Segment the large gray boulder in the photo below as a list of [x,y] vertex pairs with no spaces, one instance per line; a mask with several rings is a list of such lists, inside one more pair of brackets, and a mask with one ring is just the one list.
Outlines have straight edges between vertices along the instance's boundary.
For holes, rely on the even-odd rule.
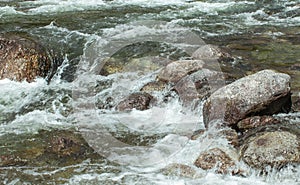
[[208,127],[210,122],[213,120],[222,120],[226,125],[235,126],[237,122],[247,117],[254,115],[269,115],[281,112],[288,112],[291,107],[290,78],[290,76],[286,74],[280,73],[270,70],[264,70],[251,75],[247,76],[217,90],[210,96],[204,104],[203,111],[203,117],[205,126]]

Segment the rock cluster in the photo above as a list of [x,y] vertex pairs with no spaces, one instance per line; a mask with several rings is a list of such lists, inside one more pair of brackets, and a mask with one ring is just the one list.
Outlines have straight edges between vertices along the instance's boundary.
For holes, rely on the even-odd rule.
[[[191,59],[171,61],[164,61],[159,62],[150,57],[148,62],[146,62],[148,67],[144,70],[160,67],[160,69],[156,77],[156,81],[149,82],[142,87],[139,92],[135,92],[126,99],[116,104],[116,109],[121,111],[126,110],[131,110],[134,108],[138,110],[144,110],[149,107],[150,99],[156,99],[145,96],[145,92],[153,95],[153,92],[166,90],[169,91],[173,91],[177,93],[183,105],[187,107],[192,104],[196,105],[191,109],[194,109],[198,102],[208,97],[214,91],[225,85],[224,74],[216,70],[206,68],[212,64],[217,64],[218,60],[232,59],[232,57],[215,46],[209,45],[205,45],[195,51]],[[107,72],[100,75],[107,75],[119,72],[126,72],[126,67],[118,67],[121,65],[115,65],[116,69],[113,68],[116,61],[110,60],[102,67]],[[145,103],[142,108],[138,104],[142,101]],[[144,101],[142,100],[141,91],[144,95]],[[127,65],[131,65],[129,60]],[[213,57],[213,61],[209,60]],[[137,94],[141,94],[138,97]]]
[[[154,91],[168,91],[167,96],[173,92],[177,94],[183,106],[194,108],[200,105],[199,101],[205,101],[203,105],[203,121],[205,126],[205,130],[200,130],[193,135],[192,139],[197,140],[201,134],[210,137],[223,137],[227,140],[237,157],[234,157],[223,149],[214,147],[202,152],[194,162],[193,167],[181,164],[174,164],[167,167],[164,171],[167,175],[171,174],[187,177],[197,177],[197,167],[206,170],[212,170],[217,173],[228,174],[242,174],[243,170],[237,165],[238,159],[243,161],[252,168],[263,170],[269,167],[280,168],[289,164],[300,163],[300,124],[289,123],[281,117],[273,115],[279,113],[288,113],[291,109],[291,91],[289,75],[269,70],[263,70],[251,75],[246,76],[228,84],[222,72],[210,68],[212,61],[227,60],[232,60],[231,56],[215,46],[205,45],[198,49],[192,56],[191,60],[183,60],[158,62],[154,60],[143,59],[138,69],[157,70],[155,81],[147,82],[138,92],[134,92],[118,102],[110,97],[97,104],[98,109],[109,109],[114,108],[118,111],[130,111],[134,109],[142,111],[148,109],[157,102]],[[40,165],[38,160],[42,159],[47,163],[75,163],[96,155],[80,135],[69,131],[42,131],[30,140],[25,140],[27,148],[23,146],[16,152],[9,152],[13,149],[5,146],[0,152],[0,166],[23,165]],[[51,71],[52,62],[46,51],[35,42],[28,39],[14,37],[9,39],[0,37],[0,79],[7,78],[20,81],[25,80],[31,82],[38,76],[46,78]],[[129,70],[121,65],[114,66],[115,61],[104,66],[105,75]],[[130,68],[140,61],[130,61]],[[206,132],[213,128],[218,131],[212,132]],[[104,85],[100,83],[98,88],[102,89]],[[8,138],[3,138],[4,142]]]
[[[225,137],[237,150],[237,154],[241,160],[251,167],[261,170],[265,170],[270,167],[279,169],[289,164],[300,163],[300,126],[296,123],[289,123],[288,119],[278,116],[274,116],[274,114],[281,113],[288,113],[291,109],[291,97],[290,76],[286,74],[281,73],[270,70],[263,70],[235,81],[218,89],[208,97],[203,106],[203,120],[207,129],[216,129],[220,132],[213,132],[214,136],[210,133],[205,135],[209,137]],[[214,148],[201,153],[195,162],[196,166],[205,170],[212,169],[219,173],[225,173],[234,172],[231,168],[236,167],[237,160],[232,160],[224,151],[218,148]],[[196,139],[205,134],[206,130],[200,130],[193,135],[191,139]],[[235,170],[238,174],[243,170],[236,168]]]
[[[216,127],[215,123],[222,123],[219,128],[226,127],[234,128],[239,135],[239,143],[235,146],[239,152],[240,159],[250,166],[257,169],[264,170],[268,167],[281,168],[288,164],[300,163],[300,129],[299,125],[290,124],[271,115],[279,113],[288,113],[291,109],[290,75],[280,73],[270,70],[264,70],[245,77],[238,80],[215,91],[205,102],[203,108],[203,113],[204,123],[207,128]],[[203,166],[198,166],[202,168]]]
[[[150,105],[156,97],[151,93],[155,91],[174,90],[185,107],[192,106],[192,109],[200,104],[196,103],[205,100],[203,107],[203,120],[206,130],[200,130],[192,136],[192,139],[199,139],[199,135],[205,134],[208,137],[224,137],[234,147],[239,158],[251,167],[263,170],[268,166],[277,168],[294,163],[300,163],[299,154],[300,152],[299,127],[290,129],[291,125],[272,115],[279,113],[288,113],[291,109],[291,97],[290,76],[286,74],[281,73],[270,70],[263,70],[248,76],[243,77],[228,84],[226,81],[227,75],[216,70],[213,61],[229,61],[234,59],[230,55],[214,45],[204,45],[194,52],[191,60],[181,60],[170,62],[166,62],[161,66],[161,70],[157,74],[157,80],[146,84],[141,90],[141,92],[134,93],[116,105],[116,109],[120,111],[136,109],[141,110],[148,109]],[[220,148],[213,148],[202,152],[195,162],[195,166],[207,170],[214,170],[218,173],[225,173],[240,174],[242,170],[238,168],[236,164],[238,161],[232,157]],[[187,169],[179,164],[170,169]],[[206,131],[213,128],[218,131],[206,133]],[[288,129],[282,129],[283,126]]]

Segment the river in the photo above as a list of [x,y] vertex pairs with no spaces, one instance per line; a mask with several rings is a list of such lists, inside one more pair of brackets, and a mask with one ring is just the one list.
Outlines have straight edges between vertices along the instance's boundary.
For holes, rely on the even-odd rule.
[[[12,81],[7,79],[0,80],[0,136],[8,134],[33,134],[41,130],[76,128],[90,145],[105,158],[99,163],[88,159],[78,164],[58,168],[25,166],[0,167],[1,184],[126,184],[185,185],[200,184],[211,185],[222,184],[293,185],[300,184],[300,165],[262,175],[257,171],[241,164],[248,172],[247,176],[222,175],[192,167],[198,174],[192,178],[179,175],[166,175],[163,169],[170,164],[177,163],[193,166],[194,161],[201,152],[213,146],[228,147],[226,140],[222,138],[204,138],[200,140],[190,140],[189,138],[195,130],[203,128],[201,107],[195,110],[183,107],[176,95],[157,92],[156,96],[161,98],[160,106],[154,106],[144,111],[119,112],[112,109],[101,109],[102,103],[109,104],[109,97],[117,101],[142,88],[144,84],[153,81],[157,72],[150,66],[138,66],[138,61],[147,60],[149,56],[170,60],[188,55],[204,44],[213,44],[227,48],[235,58],[233,63],[217,64],[219,71],[226,71],[238,78],[256,71],[267,68],[281,71],[292,75],[292,93],[297,96],[300,91],[300,73],[297,65],[300,61],[300,0],[172,0],[166,1],[156,0],[24,0],[0,0],[0,33],[14,32],[29,35],[39,41],[53,52],[63,56],[63,62],[49,84],[43,79],[38,78],[34,83]],[[121,57],[127,54],[131,63],[124,67],[124,72],[105,76],[97,75],[103,66],[102,62],[119,52]],[[168,43],[160,46],[153,50],[153,43]],[[63,74],[69,70],[76,72],[76,76]],[[137,43],[144,43],[133,47],[127,47]],[[139,141],[126,141],[134,138]]]

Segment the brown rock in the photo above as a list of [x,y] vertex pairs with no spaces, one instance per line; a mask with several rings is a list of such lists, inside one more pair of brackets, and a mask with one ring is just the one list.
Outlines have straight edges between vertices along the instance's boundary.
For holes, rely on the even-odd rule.
[[205,63],[201,60],[180,60],[178,61],[172,62],[162,69],[158,75],[158,79],[162,81],[175,83],[185,76],[194,72],[202,68],[204,64]]
[[231,157],[222,150],[218,148],[213,148],[211,149],[200,154],[200,155],[197,159],[194,164],[198,167],[204,169],[204,170],[208,170],[215,169],[215,172],[223,174],[231,173],[234,168],[235,168],[235,163]]
[[9,79],[19,81],[25,80],[31,83],[37,77],[41,77],[46,78],[49,74],[51,70],[53,62],[51,58],[48,54],[45,48],[36,42],[28,38],[18,36],[14,35],[4,36],[0,36],[0,79],[8,78]]
[[165,82],[159,81],[152,81],[154,82],[150,82],[144,85],[141,89],[142,92],[145,92],[150,93],[156,91],[162,91],[166,88],[167,84]]
[[153,101],[153,96],[147,93],[143,93],[137,92],[139,93],[134,93],[132,94],[128,97],[122,101],[117,105],[116,109],[120,111],[136,109],[139,110],[145,110],[149,108],[151,101],[152,99]]
[[260,126],[276,124],[280,124],[282,122],[277,119],[271,116],[252,116],[254,117],[249,117],[242,120],[238,122],[237,127],[238,125],[239,130],[244,131],[255,128]]

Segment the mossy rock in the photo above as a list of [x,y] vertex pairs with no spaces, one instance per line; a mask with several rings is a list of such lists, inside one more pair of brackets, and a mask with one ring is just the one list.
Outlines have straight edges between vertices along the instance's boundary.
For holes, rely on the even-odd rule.
[[60,166],[71,165],[79,163],[88,158],[98,156],[94,151],[87,143],[80,134],[74,131],[70,130],[41,130],[35,134],[9,134],[1,136],[0,166],[4,167],[7,166],[45,166],[43,165]]

